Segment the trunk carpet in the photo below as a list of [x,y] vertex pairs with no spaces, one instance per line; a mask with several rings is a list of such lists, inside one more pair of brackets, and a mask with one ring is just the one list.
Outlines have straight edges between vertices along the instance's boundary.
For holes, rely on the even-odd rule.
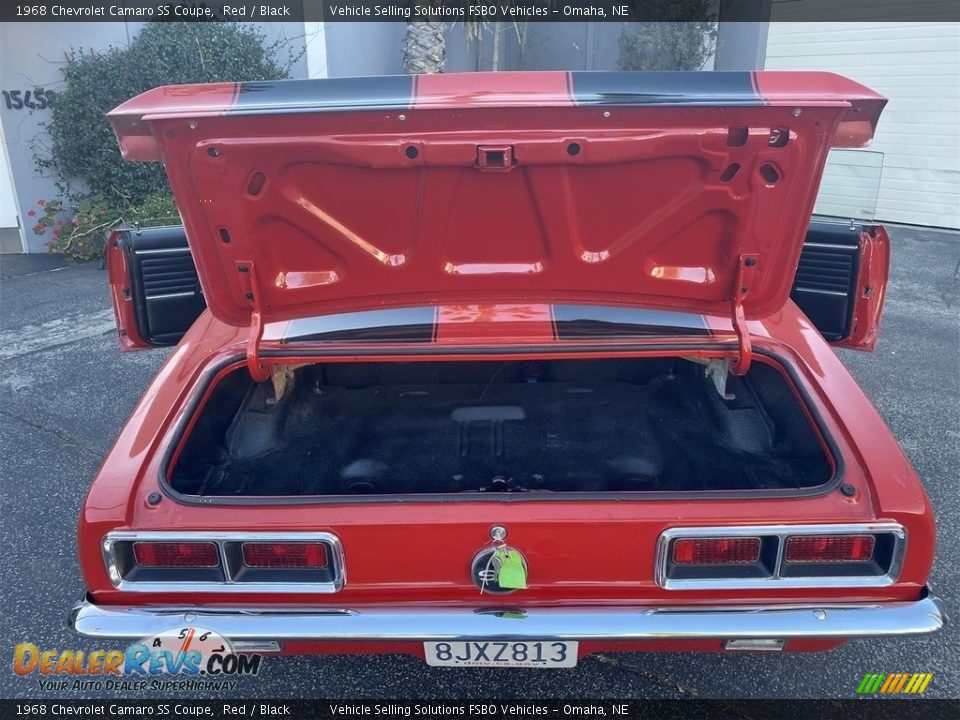
[[749,383],[736,378],[731,386],[738,399],[724,402],[694,371],[662,374],[638,383],[612,380],[593,382],[542,381],[536,375],[510,382],[421,384],[370,384],[363,387],[345,387],[298,379],[292,392],[274,404],[269,383],[236,391],[242,401],[235,413],[213,412],[205,428],[202,417],[173,475],[173,487],[183,493],[201,495],[336,495],[446,493],[522,493],[793,489],[823,484],[830,472],[821,450],[788,389],[775,371]]

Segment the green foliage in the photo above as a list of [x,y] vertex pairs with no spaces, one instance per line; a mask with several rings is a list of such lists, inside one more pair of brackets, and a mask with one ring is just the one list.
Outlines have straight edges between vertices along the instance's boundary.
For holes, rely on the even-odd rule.
[[37,201],[38,209],[28,211],[27,216],[38,218],[32,229],[36,235],[48,235],[47,247],[49,251],[63,254],[72,259],[85,260],[96,258],[103,253],[105,235],[113,228],[135,224],[144,227],[179,224],[179,215],[172,196],[163,191],[146,197],[137,206],[126,203],[121,207],[100,195],[83,197],[68,205],[59,199]]
[[70,195],[71,181],[81,180],[89,192],[112,201],[136,204],[148,195],[166,189],[165,173],[159,164],[124,163],[105,114],[125,100],[157,86],[180,83],[261,80],[287,77],[289,68],[279,66],[272,58],[278,46],[263,47],[263,35],[248,27],[233,23],[207,22],[153,22],[145,25],[139,36],[127,48],[114,48],[101,52],[70,51],[62,69],[64,82],[47,127],[50,137],[49,153],[36,157],[40,167],[55,171]]
[[[624,70],[700,70],[713,52],[716,44],[716,16],[712,9],[714,4],[711,0],[645,0],[642,7],[642,16],[645,22],[626,23],[619,39],[619,67]],[[674,22],[678,18],[683,18],[684,22]]]
[[[40,206],[40,221],[33,229],[39,234],[51,233],[50,249],[78,257],[91,257],[99,251],[100,239],[82,233],[106,223],[106,227],[162,211],[176,216],[163,167],[158,163],[124,163],[105,113],[130,98],[157,86],[187,83],[269,80],[288,77],[291,65],[301,57],[291,55],[287,65],[279,65],[273,58],[288,41],[280,40],[265,47],[263,35],[248,26],[227,22],[150,22],[129,46],[97,52],[72,49],[62,68],[64,83],[46,127],[50,144],[34,155],[39,169],[56,174],[62,199],[50,200]],[[49,215],[53,208],[67,216],[56,237],[52,236],[58,217]],[[63,227],[81,228],[83,232],[64,232]]]
[[147,197],[139,204],[130,208],[121,220],[127,224],[135,224],[145,227],[153,227],[180,224],[180,217],[175,203],[172,196],[162,193],[157,193]]

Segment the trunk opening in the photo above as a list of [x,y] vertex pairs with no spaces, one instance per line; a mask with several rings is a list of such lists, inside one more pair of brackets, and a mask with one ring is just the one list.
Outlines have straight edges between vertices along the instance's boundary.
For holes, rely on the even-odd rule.
[[700,366],[679,358],[515,361],[322,363],[297,368],[281,400],[275,401],[272,383],[254,383],[242,367],[222,379],[203,408],[168,479],[172,489],[183,496],[230,497],[301,496],[386,496],[439,494],[549,497],[554,493],[586,493],[808,490],[827,484],[833,473],[823,447],[784,376],[766,362],[755,362],[746,377],[731,377],[727,387],[736,399],[722,400]]

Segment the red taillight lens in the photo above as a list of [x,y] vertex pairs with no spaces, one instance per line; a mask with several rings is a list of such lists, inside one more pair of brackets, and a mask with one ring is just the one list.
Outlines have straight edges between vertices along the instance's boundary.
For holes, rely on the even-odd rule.
[[870,535],[835,535],[833,536],[793,536],[788,538],[784,560],[795,563],[850,562],[864,562],[872,559],[876,539]]
[[321,568],[326,567],[328,562],[326,546],[321,543],[244,543],[241,548],[245,565],[255,568]]
[[761,540],[755,537],[729,537],[727,538],[682,538],[675,541],[673,547],[673,563],[682,565],[752,564],[759,560]]
[[219,557],[216,544],[207,542],[135,542],[132,547],[137,565],[147,568],[200,568],[217,567],[219,563]]

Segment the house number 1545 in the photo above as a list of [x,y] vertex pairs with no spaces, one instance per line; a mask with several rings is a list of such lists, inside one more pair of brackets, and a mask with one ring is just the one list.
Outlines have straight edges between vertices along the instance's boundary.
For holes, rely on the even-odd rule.
[[7,109],[19,110],[24,108],[42,110],[53,104],[55,100],[55,92],[39,88],[35,90],[5,90],[1,91]]

